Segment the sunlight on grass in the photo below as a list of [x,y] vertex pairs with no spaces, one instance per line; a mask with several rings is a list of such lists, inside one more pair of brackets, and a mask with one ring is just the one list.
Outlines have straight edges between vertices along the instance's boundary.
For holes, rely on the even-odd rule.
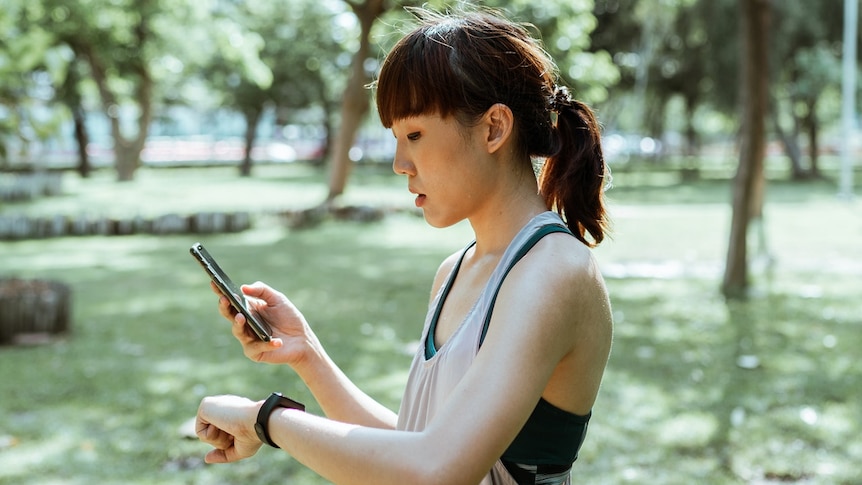
[[685,413],[672,417],[663,423],[657,433],[657,442],[663,446],[681,449],[699,449],[707,445],[717,431],[719,426],[716,418],[713,414],[692,412],[693,413]]
[[[371,225],[331,221],[309,230],[290,231],[273,214],[277,209],[310,207],[323,197],[323,173],[310,167],[257,167],[253,178],[238,179],[233,169],[143,170],[132,184],[116,184],[107,172],[85,182],[67,173],[64,196],[0,208],[0,212],[129,214],[179,212],[218,208],[253,212],[254,228],[241,233],[210,235],[81,237],[0,243],[0,275],[58,279],[73,287],[73,333],[48,345],[0,348],[0,484],[262,484],[275,482],[314,485],[326,483],[278,450],[262,450],[258,457],[228,466],[204,466],[205,445],[181,437],[179,429],[195,412],[201,396],[231,392],[257,398],[278,389],[308,403],[310,412],[320,412],[307,390],[289,369],[248,362],[218,313],[204,274],[188,254],[188,246],[201,239],[237,282],[266,281],[287,294],[304,312],[332,356],[362,388],[391,408],[397,408],[428,301],[431,282],[440,260],[470,241],[469,224],[436,231],[414,214],[404,181],[378,168],[358,171],[348,201],[405,209]],[[616,328],[614,347],[583,450],[575,468],[576,481],[600,484],[858,483],[858,465],[862,460],[862,364],[857,357],[860,346],[862,267],[858,255],[862,234],[859,204],[836,201],[831,188],[816,184],[773,187],[765,215],[770,260],[763,258],[751,276],[755,290],[748,302],[727,304],[718,294],[729,221],[727,185],[712,181],[637,187],[622,177],[611,197],[615,234],[595,251],[611,292]]]

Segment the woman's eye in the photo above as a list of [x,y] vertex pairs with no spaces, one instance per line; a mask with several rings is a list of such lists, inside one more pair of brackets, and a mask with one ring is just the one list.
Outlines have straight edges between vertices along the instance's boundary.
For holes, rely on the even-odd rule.
[[418,132],[408,133],[407,137],[409,140],[414,141],[418,140],[420,136],[420,133]]

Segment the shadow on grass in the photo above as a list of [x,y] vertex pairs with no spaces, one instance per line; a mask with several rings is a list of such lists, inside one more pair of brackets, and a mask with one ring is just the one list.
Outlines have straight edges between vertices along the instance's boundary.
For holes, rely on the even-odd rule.
[[[201,459],[207,447],[180,436],[179,428],[193,415],[202,396],[229,392],[259,399],[278,389],[316,407],[299,380],[289,369],[248,362],[218,313],[206,277],[188,253],[192,238],[134,236],[126,238],[85,238],[46,240],[3,245],[2,272],[27,278],[58,278],[72,285],[74,320],[70,337],[47,346],[0,348],[0,411],[0,481],[4,483],[269,483],[287,479],[294,483],[324,483],[288,457],[266,449],[260,457],[230,466],[204,466]],[[411,357],[412,341],[419,337],[433,273],[447,251],[415,235],[425,223],[408,217],[406,234],[403,222],[391,221],[372,225],[326,224],[312,231],[290,233],[275,225],[247,233],[210,237],[204,242],[237,282],[264,280],[288,294],[304,311],[335,360],[370,393],[391,407],[397,407]]]
[[803,298],[785,286],[747,302],[727,303],[717,296],[711,280],[609,280],[615,306],[616,334],[610,365],[588,441],[597,444],[595,449],[586,448],[582,462],[584,477],[603,476],[601,483],[762,483],[766,482],[855,483],[862,450],[859,403],[862,366],[849,356],[860,343],[858,314],[852,312],[854,305],[840,295]]
[[[681,484],[792,481],[811,483],[852,483],[862,455],[860,396],[862,368],[854,356],[861,343],[857,297],[861,289],[856,274],[809,274],[796,271],[776,278],[765,294],[746,303],[729,305],[718,296],[716,281],[702,278],[607,278],[615,311],[616,337],[609,367],[575,476],[600,484],[637,483]],[[247,362],[217,311],[204,274],[186,251],[195,238],[132,236],[127,238],[74,238],[5,244],[0,249],[0,268],[9,275],[60,279],[72,285],[74,293],[73,334],[66,340],[42,347],[0,349],[0,482],[5,484],[84,483],[232,484],[283,481],[299,484],[325,484],[283,453],[266,449],[253,459],[227,466],[203,466],[204,445],[181,437],[178,429],[195,411],[201,396],[230,392],[258,399],[277,389],[315,406],[299,380],[288,369]],[[266,281],[287,294],[305,313],[332,356],[361,387],[393,409],[397,407],[427,305],[430,284],[439,261],[467,241],[465,230],[436,231],[407,216],[393,216],[372,225],[326,223],[310,231],[288,232],[272,221],[246,233],[207,237],[203,242],[236,282]]]

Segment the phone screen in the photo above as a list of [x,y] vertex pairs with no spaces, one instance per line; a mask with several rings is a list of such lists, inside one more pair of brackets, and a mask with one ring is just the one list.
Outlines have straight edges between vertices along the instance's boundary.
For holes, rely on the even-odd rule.
[[261,340],[266,341],[270,341],[272,337],[271,327],[252,310],[249,308],[246,297],[242,292],[239,286],[234,283],[221,268],[215,260],[199,241],[190,247],[190,252],[200,264],[223,294],[228,298],[235,310],[241,313],[245,316],[247,323]]

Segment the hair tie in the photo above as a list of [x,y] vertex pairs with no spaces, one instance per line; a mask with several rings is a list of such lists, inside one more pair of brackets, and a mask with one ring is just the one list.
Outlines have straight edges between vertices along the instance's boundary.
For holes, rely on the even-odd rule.
[[572,97],[570,95],[567,87],[563,86],[554,85],[554,93],[549,102],[549,107],[551,111],[559,113],[566,108],[571,108],[574,106]]

